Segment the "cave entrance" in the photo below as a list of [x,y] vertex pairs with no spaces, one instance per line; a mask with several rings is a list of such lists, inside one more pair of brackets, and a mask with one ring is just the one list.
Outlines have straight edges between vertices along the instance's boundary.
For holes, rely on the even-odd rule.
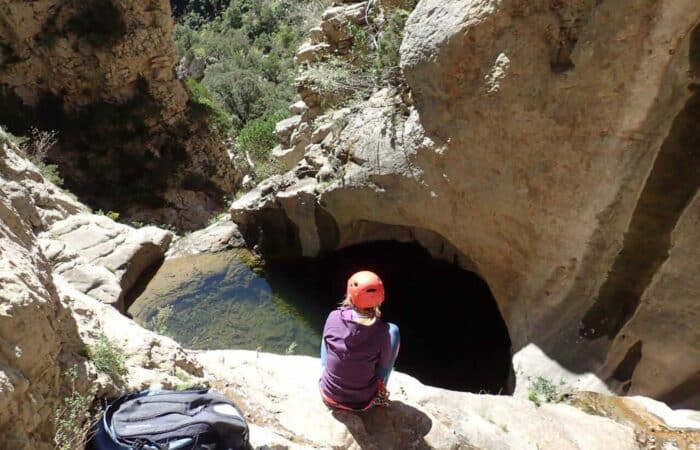
[[396,369],[414,376],[425,384],[462,391],[510,394],[511,367],[511,343],[506,326],[488,286],[477,274],[463,270],[457,265],[434,259],[420,244],[383,241],[355,245],[314,260],[265,268],[272,275],[268,280],[282,279],[293,280],[295,284],[309,290],[307,294],[322,303],[326,311],[332,309],[344,296],[347,279],[355,271],[367,269],[379,274],[385,284],[386,301],[382,309],[384,319],[397,324],[400,328],[402,343]]

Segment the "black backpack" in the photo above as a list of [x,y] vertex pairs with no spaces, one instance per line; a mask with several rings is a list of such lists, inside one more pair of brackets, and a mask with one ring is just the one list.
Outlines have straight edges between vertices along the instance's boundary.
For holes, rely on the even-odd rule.
[[240,409],[232,402],[220,394],[205,389],[178,391],[144,391],[123,396],[110,403],[106,408],[87,449],[98,450],[239,450],[249,448],[248,433],[248,426]]

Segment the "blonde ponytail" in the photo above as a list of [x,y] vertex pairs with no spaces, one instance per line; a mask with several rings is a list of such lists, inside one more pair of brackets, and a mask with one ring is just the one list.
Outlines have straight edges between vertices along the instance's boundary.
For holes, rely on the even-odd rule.
[[356,307],[352,302],[348,295],[341,301],[340,306],[345,307],[349,307],[351,308],[360,315],[370,318],[381,318],[381,313],[380,306],[376,306],[371,308],[365,309],[361,309]]

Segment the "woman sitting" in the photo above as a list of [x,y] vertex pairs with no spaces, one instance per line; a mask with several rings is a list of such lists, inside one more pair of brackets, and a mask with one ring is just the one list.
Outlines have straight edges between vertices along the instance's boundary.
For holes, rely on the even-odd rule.
[[384,406],[388,405],[388,393],[385,388],[398,353],[400,341],[399,330],[396,325],[382,321],[380,307],[384,300],[384,289],[382,281],[375,273],[368,271],[360,271],[351,276],[348,281],[346,297],[339,308],[330,313],[325,324],[321,346],[321,360],[323,367],[320,388],[324,402],[331,407],[350,410],[365,410],[374,405]]

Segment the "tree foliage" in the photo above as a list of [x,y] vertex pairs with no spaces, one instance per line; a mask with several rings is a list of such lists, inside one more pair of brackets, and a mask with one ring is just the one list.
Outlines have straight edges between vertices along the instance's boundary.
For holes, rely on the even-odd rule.
[[177,49],[180,56],[193,55],[206,58],[209,62],[201,82],[216,103],[232,117],[233,132],[238,132],[251,120],[270,115],[292,103],[295,93],[293,83],[296,71],[293,61],[294,53],[314,21],[318,19],[326,2],[321,0],[190,0],[171,2],[177,21],[174,34]]

